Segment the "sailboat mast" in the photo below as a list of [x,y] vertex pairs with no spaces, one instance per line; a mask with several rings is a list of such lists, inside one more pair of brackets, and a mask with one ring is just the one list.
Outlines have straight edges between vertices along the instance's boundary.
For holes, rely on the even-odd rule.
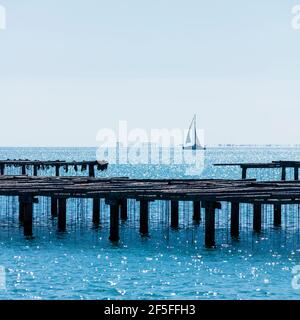
[[197,139],[196,124],[196,113],[194,116],[194,143],[195,147],[197,143]]

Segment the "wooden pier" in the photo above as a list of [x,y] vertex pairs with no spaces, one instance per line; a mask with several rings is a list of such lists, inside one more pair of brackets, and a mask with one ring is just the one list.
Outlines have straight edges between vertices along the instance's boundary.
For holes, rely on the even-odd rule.
[[21,174],[25,175],[32,171],[32,176],[38,176],[39,172],[47,169],[54,168],[55,170],[55,176],[60,176],[62,169],[66,174],[69,170],[69,168],[73,168],[76,171],[88,171],[89,177],[95,177],[95,170],[103,171],[108,168],[108,163],[105,161],[62,161],[58,160],[54,161],[27,160],[13,160],[7,159],[9,160],[0,160],[0,175],[4,176],[6,172],[6,168],[14,167],[15,168],[20,168]]
[[250,169],[281,169],[281,180],[284,181],[286,180],[286,170],[289,168],[294,170],[294,180],[299,180],[299,175],[300,161],[274,161],[270,163],[226,163],[214,164],[214,166],[239,166],[242,170],[242,179],[247,179],[247,170]]
[[[210,247],[215,246],[215,217],[223,202],[231,203],[230,219],[231,237],[239,237],[240,204],[247,203],[253,205],[253,231],[257,233],[261,232],[262,216],[262,204],[272,205],[274,209],[274,225],[278,227],[281,223],[281,207],[285,204],[300,204],[300,181],[287,181],[257,182],[253,180],[196,180],[166,179],[156,180],[146,179],[140,180],[124,178],[110,178],[68,177],[0,176],[0,196],[11,197],[19,197],[19,218],[24,228],[24,236],[33,236],[33,207],[38,201],[39,197],[51,198],[51,213],[53,218],[58,219],[58,231],[63,232],[67,230],[67,215],[71,214],[68,210],[68,198],[86,198],[93,199],[92,218],[94,225],[101,224],[100,199],[104,199],[110,207],[110,241],[119,241],[119,221],[128,219],[127,212],[127,199],[134,199],[140,203],[140,235],[149,235],[150,202],[161,200],[168,201],[170,205],[170,227],[178,230],[180,213],[178,201],[193,201],[193,218],[196,224],[200,224],[204,219],[205,229],[205,246]],[[204,208],[205,215],[201,217],[201,208]]]

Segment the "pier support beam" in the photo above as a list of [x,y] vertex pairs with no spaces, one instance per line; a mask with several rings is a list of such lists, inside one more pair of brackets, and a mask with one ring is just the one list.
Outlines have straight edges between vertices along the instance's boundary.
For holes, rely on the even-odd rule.
[[37,176],[38,174],[38,169],[36,165],[34,165],[33,168],[33,176]]
[[193,204],[193,219],[195,223],[200,223],[201,219],[201,202],[199,201],[194,201]]
[[148,226],[148,222],[149,216],[148,218],[149,212],[149,201],[147,200],[141,200],[140,203],[140,233],[143,235],[148,235],[149,230]]
[[100,224],[100,198],[93,198],[93,224],[96,226]]
[[120,199],[120,204],[121,216],[121,220],[126,221],[128,218],[128,206],[127,199],[122,199],[121,201]]
[[253,229],[255,232],[259,232],[261,231],[262,215],[262,205],[259,203],[254,203],[253,208]]
[[94,164],[90,164],[89,167],[89,177],[95,177],[95,168]]
[[54,197],[52,197],[51,200],[51,216],[54,218],[58,216],[58,199]]
[[205,209],[205,246],[209,248],[214,247],[215,245],[215,210],[216,206],[215,202],[205,201],[205,203],[203,203],[203,205]]
[[171,201],[171,228],[176,229],[180,228],[179,227],[179,202],[177,201]]
[[286,180],[286,167],[283,166],[282,169],[282,173],[281,180],[284,181]]
[[65,232],[66,230],[66,215],[67,203],[67,199],[65,198],[59,198],[58,201],[58,231],[61,232]]
[[236,238],[240,237],[239,236],[239,224],[240,216],[239,212],[240,204],[237,202],[232,202],[231,205],[231,237]]
[[294,180],[297,181],[299,180],[299,169],[300,168],[296,167],[294,169]]
[[110,203],[110,235],[109,240],[113,242],[115,242],[119,241],[119,203],[116,201]]
[[279,204],[275,204],[274,207],[274,226],[278,227],[281,226],[282,210],[282,206]]
[[0,166],[0,175],[4,175],[5,173],[5,166],[6,165],[2,164]]
[[22,165],[22,175],[26,175],[26,165]]
[[247,168],[246,167],[242,167],[242,179],[244,179],[242,180],[247,179]]

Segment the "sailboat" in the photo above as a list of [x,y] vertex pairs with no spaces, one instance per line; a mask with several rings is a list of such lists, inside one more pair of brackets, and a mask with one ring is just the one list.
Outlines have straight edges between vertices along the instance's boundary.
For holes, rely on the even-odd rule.
[[183,149],[186,150],[205,150],[207,149],[203,146],[201,144],[197,135],[196,122],[196,115],[194,115],[193,119],[190,125],[186,139],[185,145],[183,145]]

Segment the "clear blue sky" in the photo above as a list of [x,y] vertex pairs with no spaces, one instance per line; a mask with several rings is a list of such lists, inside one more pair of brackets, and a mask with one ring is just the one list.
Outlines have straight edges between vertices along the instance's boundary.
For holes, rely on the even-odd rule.
[[205,129],[206,144],[229,143],[300,143],[300,33],[291,28],[291,8],[298,0],[254,0],[250,1],[232,0],[84,0],[25,0],[0,0],[0,4],[7,8],[7,30],[0,32],[0,108],[1,112],[0,145],[5,146],[94,146],[98,129],[105,127],[115,128],[119,120],[128,120],[130,127],[155,128],[186,128],[194,113],[198,114],[199,126]]

